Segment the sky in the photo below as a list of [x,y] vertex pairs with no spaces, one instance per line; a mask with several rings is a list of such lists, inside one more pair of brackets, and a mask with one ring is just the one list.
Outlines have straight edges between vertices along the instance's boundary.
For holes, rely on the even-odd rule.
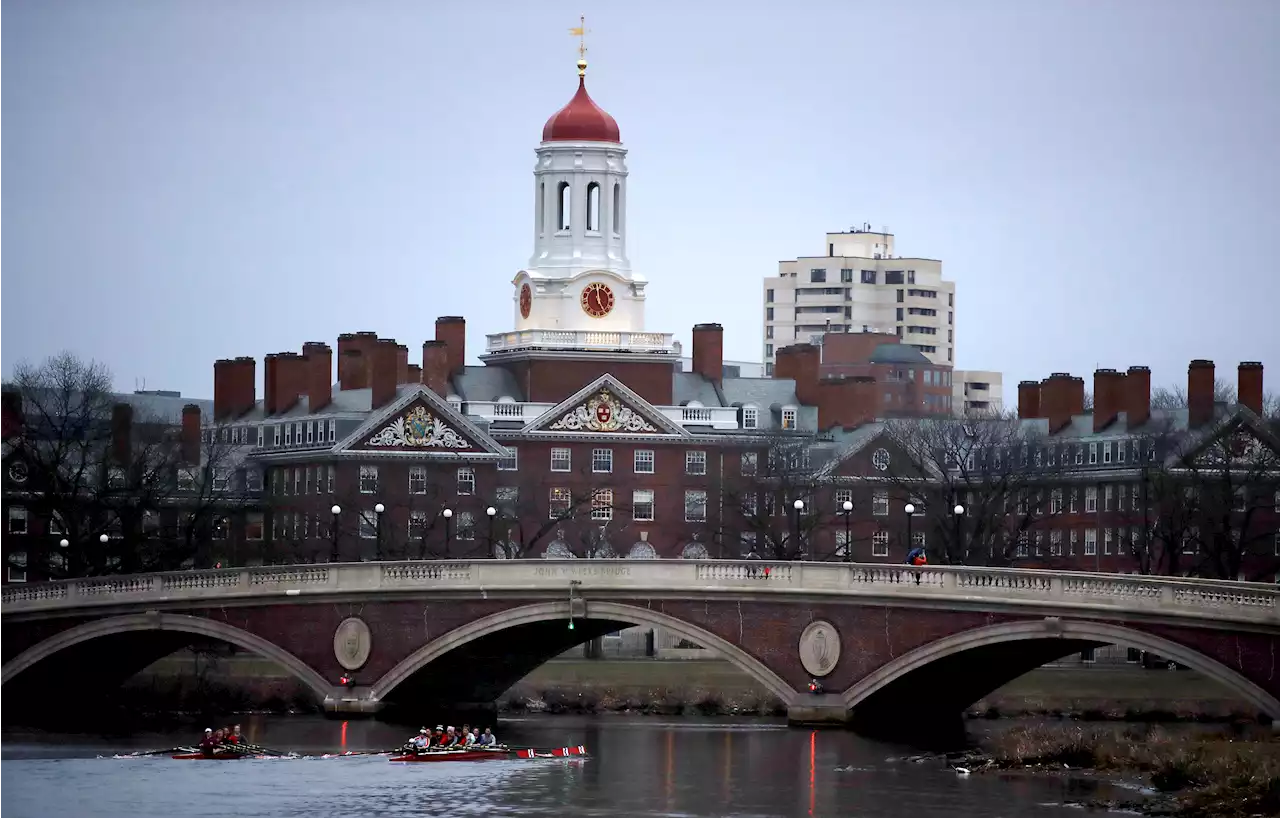
[[418,349],[442,314],[467,317],[469,359],[513,323],[511,280],[532,253],[533,159],[543,123],[575,92],[577,43],[567,30],[587,15],[591,96],[617,119],[629,154],[628,251],[634,269],[647,275],[647,329],[675,333],[687,350],[694,323],[723,323],[727,359],[761,360],[762,280],[784,259],[823,254],[824,234],[867,222],[895,233],[899,254],[942,259],[944,275],[957,283],[957,367],[1002,370],[1010,404],[1019,380],[1147,364],[1156,384],[1185,384],[1188,360],[1209,357],[1231,381],[1238,361],[1263,361],[1269,390],[1280,391],[1280,270],[1271,244],[1280,232],[1280,7],[1274,0],[902,0],[898,2],[452,2],[417,0],[3,0],[2,42],[3,242],[0,246],[0,363],[5,371],[64,349],[108,364],[120,389],[174,389],[192,397],[211,398],[214,359],[301,349],[302,343],[369,329]]

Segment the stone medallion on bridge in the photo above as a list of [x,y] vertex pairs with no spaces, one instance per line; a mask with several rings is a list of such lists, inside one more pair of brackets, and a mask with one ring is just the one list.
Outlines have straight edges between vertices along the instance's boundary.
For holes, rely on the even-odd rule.
[[334,635],[334,651],[336,659],[343,668],[349,671],[356,671],[363,667],[368,660],[371,650],[371,632],[367,624],[359,617],[349,617],[339,624]]
[[799,642],[799,654],[802,665],[807,673],[814,677],[824,677],[833,671],[839,660],[841,652],[841,644],[838,632],[831,623],[821,620],[810,623],[802,632]]

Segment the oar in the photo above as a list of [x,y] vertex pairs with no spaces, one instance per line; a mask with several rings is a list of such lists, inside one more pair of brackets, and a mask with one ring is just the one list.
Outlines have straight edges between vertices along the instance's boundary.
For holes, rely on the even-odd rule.
[[244,755],[257,755],[278,756],[285,757],[298,755],[291,751],[282,751],[251,744],[220,744],[217,748],[225,751],[234,752]]
[[175,748],[161,749],[146,751],[136,751],[131,753],[125,754],[128,757],[141,757],[159,755],[166,755],[180,753],[194,752],[194,748],[176,747]]

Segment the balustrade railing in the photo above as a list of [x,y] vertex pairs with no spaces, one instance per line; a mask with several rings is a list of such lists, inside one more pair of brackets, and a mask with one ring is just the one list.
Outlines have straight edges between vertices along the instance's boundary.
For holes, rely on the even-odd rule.
[[85,578],[34,584],[12,584],[3,588],[3,615],[125,604],[208,604],[231,598],[275,599],[282,596],[439,591],[458,594],[494,591],[537,594],[565,591],[575,581],[580,593],[637,596],[653,594],[713,597],[719,593],[792,593],[872,599],[879,597],[930,597],[964,605],[1062,607],[1140,612],[1280,626],[1280,590],[1267,584],[1144,576],[956,566],[914,566],[879,564],[697,560],[530,560],[418,561],[272,566]]

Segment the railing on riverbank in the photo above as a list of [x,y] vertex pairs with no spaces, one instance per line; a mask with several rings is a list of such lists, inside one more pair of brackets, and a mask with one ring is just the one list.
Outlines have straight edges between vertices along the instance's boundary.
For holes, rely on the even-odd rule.
[[287,600],[328,594],[390,596],[427,591],[461,595],[498,592],[544,596],[563,594],[573,581],[580,593],[601,598],[644,597],[707,599],[725,595],[772,598],[812,596],[915,601],[928,600],[961,608],[1030,607],[1080,611],[1130,612],[1280,626],[1280,591],[1268,584],[1147,576],[959,566],[911,566],[875,564],[739,561],[537,559],[533,560],[417,561],[271,566],[99,577],[4,587],[1,611],[4,615],[126,605],[195,603],[201,605],[234,599]]

